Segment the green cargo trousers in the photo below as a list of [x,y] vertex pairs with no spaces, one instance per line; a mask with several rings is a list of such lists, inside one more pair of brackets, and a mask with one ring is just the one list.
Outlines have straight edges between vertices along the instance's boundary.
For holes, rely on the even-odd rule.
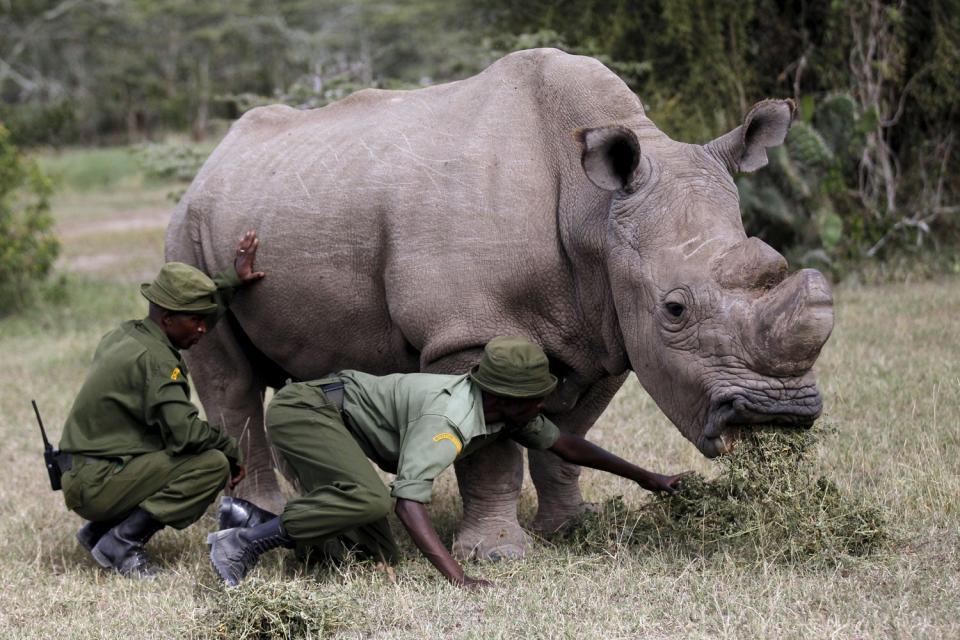
[[392,562],[397,556],[397,547],[386,517],[393,504],[388,490],[346,426],[339,410],[320,389],[318,382],[289,384],[276,393],[266,412],[266,427],[272,443],[299,481],[302,496],[289,501],[280,517],[286,533],[301,547],[322,546],[324,541],[339,538],[362,548],[377,558]]
[[111,460],[88,460],[82,455],[74,455],[74,467],[63,476],[63,492],[66,506],[87,520],[104,521],[121,519],[138,506],[149,513],[160,522],[177,529],[185,528],[199,519],[230,479],[230,465],[224,454],[218,450],[210,450],[197,454],[171,456],[164,450],[135,456],[121,464]]

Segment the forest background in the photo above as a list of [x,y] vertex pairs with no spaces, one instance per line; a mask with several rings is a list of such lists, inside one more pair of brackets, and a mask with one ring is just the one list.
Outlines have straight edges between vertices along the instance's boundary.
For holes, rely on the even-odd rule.
[[[958,199],[960,184],[956,138],[960,116],[960,0],[922,2],[867,0],[683,0],[642,2],[627,0],[490,0],[481,3],[464,0],[229,0],[0,0],[0,145],[24,148],[130,144],[164,140],[172,133],[187,133],[196,141],[221,136],[228,123],[256,105],[280,102],[303,108],[322,106],[363,87],[412,88],[468,77],[511,50],[547,45],[600,58],[640,96],[651,118],[674,139],[702,143],[738,125],[752,103],[766,97],[794,97],[801,108],[786,145],[773,152],[769,170],[737,178],[746,228],[786,254],[794,266],[814,266],[838,277],[853,270],[895,277],[906,263],[925,271],[960,271]],[[36,254],[15,266],[23,273],[48,270],[57,246],[42,218],[50,184],[23,167],[0,188],[2,236],[23,238],[15,252]],[[154,170],[190,179],[205,155],[185,147],[146,155]],[[19,212],[9,201],[18,189]]]

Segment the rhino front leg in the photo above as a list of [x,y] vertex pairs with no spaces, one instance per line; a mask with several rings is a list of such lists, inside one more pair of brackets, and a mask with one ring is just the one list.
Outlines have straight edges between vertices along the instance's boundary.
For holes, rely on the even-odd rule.
[[[492,443],[468,457],[455,463],[456,476],[463,504],[464,516],[452,546],[454,556],[461,559],[495,560],[523,557],[531,543],[528,534],[521,528],[517,519],[517,506],[523,478],[523,459],[521,447],[510,441]],[[420,367],[423,372],[446,374],[460,374],[468,370],[481,359],[482,347],[460,351]]]
[[274,468],[272,451],[265,434],[263,399],[266,385],[240,344],[243,339],[236,334],[235,320],[226,316],[210,333],[186,354],[192,377],[209,421],[218,424],[239,441],[247,474],[245,478],[232,493],[275,513],[279,513],[285,503],[280,491]]
[[456,475],[463,502],[463,520],[453,542],[453,554],[462,559],[496,560],[522,557],[530,545],[530,539],[517,520],[517,504],[523,479],[522,452],[520,447],[509,441],[499,441],[456,463]]
[[[581,467],[566,462],[551,452],[530,450],[528,454],[530,473],[538,494],[538,512],[532,524],[533,529],[542,534],[555,533],[590,506],[584,502],[579,485]],[[594,385],[579,399],[575,408],[570,412],[551,417],[563,431],[583,436],[593,426],[625,379],[626,375],[605,378]]]

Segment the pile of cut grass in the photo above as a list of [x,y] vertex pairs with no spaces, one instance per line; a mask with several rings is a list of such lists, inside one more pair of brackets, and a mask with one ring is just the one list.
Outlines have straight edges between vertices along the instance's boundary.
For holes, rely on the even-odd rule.
[[353,603],[346,596],[319,592],[315,584],[303,579],[265,580],[251,577],[232,589],[219,585],[198,585],[198,601],[203,602],[204,606],[195,612],[190,622],[189,635],[198,639],[265,640],[296,638],[324,638],[335,632],[352,626],[358,614]]
[[707,556],[723,552],[749,561],[800,564],[835,565],[846,557],[866,555],[882,547],[890,538],[884,515],[879,508],[840,490],[834,481],[817,473],[813,455],[823,432],[815,431],[756,431],[745,437],[731,453],[716,459],[721,471],[712,481],[696,475],[685,478],[681,490],[674,495],[658,497],[636,509],[628,508],[620,497],[605,502],[596,513],[585,515],[567,534],[586,550],[615,551],[618,546],[642,546],[660,549],[673,549],[685,554]]

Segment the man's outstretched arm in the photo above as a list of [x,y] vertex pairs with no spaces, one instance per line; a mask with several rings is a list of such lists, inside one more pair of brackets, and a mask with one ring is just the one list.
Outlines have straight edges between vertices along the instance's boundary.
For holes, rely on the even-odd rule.
[[559,437],[549,450],[568,462],[582,466],[605,471],[635,481],[642,487],[650,491],[664,491],[672,494],[676,492],[678,483],[688,472],[675,475],[664,475],[646,470],[617,456],[579,436],[561,432]]
[[407,530],[416,545],[427,558],[447,580],[458,586],[470,587],[489,586],[490,582],[485,580],[472,578],[466,575],[463,569],[447,550],[441,541],[423,504],[412,500],[397,498],[395,510],[396,514]]

